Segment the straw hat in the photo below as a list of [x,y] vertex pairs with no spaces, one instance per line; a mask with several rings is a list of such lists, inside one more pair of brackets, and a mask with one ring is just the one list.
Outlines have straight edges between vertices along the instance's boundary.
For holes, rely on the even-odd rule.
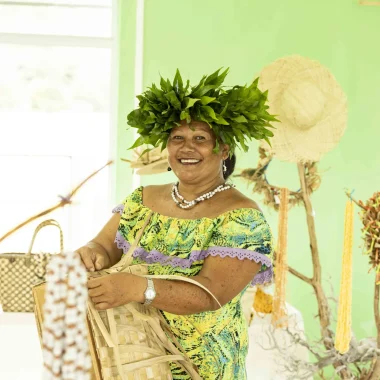
[[150,151],[145,153],[142,156],[141,154],[146,148],[146,146],[141,146],[133,150],[133,158],[131,161],[125,160],[130,162],[131,168],[136,169],[136,173],[140,175],[158,174],[159,173],[167,172],[168,164],[168,154],[165,148],[162,152],[160,147],[155,148]]
[[295,162],[319,161],[323,154],[333,149],[338,143],[346,128],[347,122],[347,101],[344,92],[331,73],[318,62],[299,56],[289,56],[277,60],[263,69],[260,75],[259,85],[262,90],[268,90],[270,113],[275,114],[280,121],[273,132],[275,136],[271,139],[272,149],[264,140],[262,146],[281,160]]

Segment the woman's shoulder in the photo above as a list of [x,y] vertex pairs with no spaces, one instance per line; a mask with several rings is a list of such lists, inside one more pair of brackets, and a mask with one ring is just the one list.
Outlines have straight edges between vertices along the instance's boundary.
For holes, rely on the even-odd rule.
[[145,194],[148,196],[154,194],[158,194],[165,193],[170,189],[172,184],[162,184],[158,185],[150,185],[142,187],[141,186],[144,196]]
[[153,203],[162,201],[162,200],[167,198],[170,193],[171,188],[171,184],[162,184],[160,185],[150,185],[142,187],[141,186],[141,190],[142,202],[146,205],[148,205]]
[[220,200],[226,202],[225,204],[229,204],[226,211],[243,210],[254,211],[258,211],[262,214],[262,211],[258,204],[252,199],[248,197],[235,188],[231,190],[230,196]]

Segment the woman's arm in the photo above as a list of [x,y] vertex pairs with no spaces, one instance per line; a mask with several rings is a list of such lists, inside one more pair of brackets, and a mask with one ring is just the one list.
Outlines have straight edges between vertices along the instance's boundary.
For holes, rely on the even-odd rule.
[[[244,289],[258,272],[261,264],[248,259],[240,260],[236,258],[224,257],[226,258],[208,256],[205,261],[202,269],[198,276],[192,277],[211,291],[219,301],[222,306],[230,301]],[[154,283],[157,295],[152,304],[157,308],[178,315],[186,315],[215,310],[220,307],[215,300],[205,291],[195,285],[186,282],[154,279]],[[147,285],[147,280],[141,277],[124,273],[120,273],[92,279],[89,282],[89,294],[95,304],[96,308],[102,310],[118,306],[133,301],[143,303],[145,299],[144,295]]]
[[[206,287],[218,300],[222,306],[229,302],[243,290],[252,280],[259,270],[261,265],[251,260],[226,257],[225,258],[208,256],[205,261],[202,269],[198,276],[191,277]],[[192,314],[207,311],[215,310],[220,307],[216,302],[207,292],[193,284],[178,281],[162,280],[154,280],[157,295],[152,304],[159,309],[175,314],[181,315]],[[146,281],[141,281],[140,289],[146,290]],[[135,301],[144,302],[144,294],[143,297]]]

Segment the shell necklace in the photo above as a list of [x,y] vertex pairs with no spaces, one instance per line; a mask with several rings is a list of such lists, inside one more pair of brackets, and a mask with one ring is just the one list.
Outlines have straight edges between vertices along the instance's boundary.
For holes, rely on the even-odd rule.
[[183,196],[179,194],[178,188],[178,184],[180,183],[176,182],[178,183],[173,184],[171,193],[173,200],[177,205],[179,207],[183,209],[187,209],[194,206],[199,203],[207,199],[209,199],[213,197],[216,193],[224,191],[235,187],[235,185],[225,183],[220,185],[213,190],[200,196],[195,199],[191,201],[189,201],[185,200]]

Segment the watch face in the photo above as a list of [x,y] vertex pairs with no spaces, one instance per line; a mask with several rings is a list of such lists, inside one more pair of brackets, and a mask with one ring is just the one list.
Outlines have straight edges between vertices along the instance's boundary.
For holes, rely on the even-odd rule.
[[145,293],[146,298],[150,300],[151,299],[152,299],[156,296],[156,292],[152,289],[147,289]]

